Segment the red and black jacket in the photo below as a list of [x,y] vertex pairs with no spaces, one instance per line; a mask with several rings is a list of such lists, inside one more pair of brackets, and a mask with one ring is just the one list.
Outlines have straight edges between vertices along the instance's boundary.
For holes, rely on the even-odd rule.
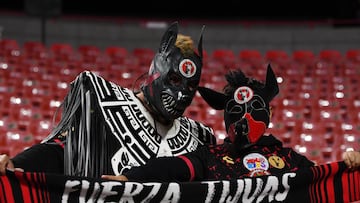
[[231,143],[226,142],[220,145],[206,146],[202,147],[195,151],[176,157],[161,157],[150,161],[144,166],[133,168],[124,174],[129,180],[144,181],[180,181],[232,179],[246,177],[253,177],[261,175],[274,175],[286,172],[295,171],[300,168],[314,166],[314,163],[302,155],[298,153],[291,148],[283,147],[282,143],[272,135],[267,136],[262,136],[258,142],[254,145],[241,151],[236,151]]

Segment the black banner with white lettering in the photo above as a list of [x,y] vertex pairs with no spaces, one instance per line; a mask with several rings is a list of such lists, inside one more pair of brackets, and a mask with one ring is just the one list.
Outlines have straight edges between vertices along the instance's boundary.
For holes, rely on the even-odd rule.
[[360,171],[349,171],[343,162],[335,162],[308,168],[301,169],[296,172],[287,173],[277,176],[266,176],[229,180],[208,181],[196,182],[184,182],[180,183],[174,182],[167,183],[153,182],[123,182],[111,181],[81,177],[59,175],[55,174],[11,172],[9,170],[6,176],[0,176],[0,202],[23,202],[27,203],[48,202],[147,202],[175,202],[179,203],[198,202],[290,202],[308,202],[312,203],[325,202],[341,203],[352,202],[360,200]]

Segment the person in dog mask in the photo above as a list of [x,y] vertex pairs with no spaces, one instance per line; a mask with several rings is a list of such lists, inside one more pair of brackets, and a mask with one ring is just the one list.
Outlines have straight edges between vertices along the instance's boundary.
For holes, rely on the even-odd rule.
[[224,94],[205,87],[199,87],[199,91],[201,95],[208,104],[215,109],[224,111],[224,121],[228,135],[228,139],[222,144],[202,147],[195,151],[176,157],[164,157],[149,161],[146,165],[134,168],[118,178],[118,180],[165,181],[219,180],[220,179],[233,179],[245,177],[253,177],[295,171],[300,168],[314,166],[314,163],[291,148],[283,147],[282,142],[272,135],[267,135],[266,130],[270,122],[271,113],[269,102],[278,94],[279,90],[275,75],[270,65],[267,69],[266,83],[248,77],[240,70],[233,70],[224,76],[228,83],[224,88]]
[[[152,158],[166,156],[176,156],[193,151],[199,146],[216,143],[212,129],[199,122],[183,116],[184,112],[191,103],[199,85],[202,68],[203,53],[202,48],[202,30],[197,48],[193,47],[193,41],[189,36],[178,34],[178,22],[174,22],[166,30],[161,40],[159,48],[153,59],[148,72],[138,91],[134,91],[123,87],[113,87],[118,93],[111,98],[123,95],[121,102],[122,107],[115,109],[114,119],[104,123],[104,125],[115,123],[108,131],[104,130],[100,136],[115,141],[102,144],[95,142],[91,144],[99,146],[95,154],[85,155],[90,149],[78,149],[78,146],[88,146],[88,143],[83,143],[85,139],[81,139],[80,133],[87,131],[80,129],[82,125],[69,125],[59,126],[57,131],[53,132],[45,141],[28,149],[11,159],[6,155],[0,155],[0,171],[3,175],[6,169],[20,168],[26,171],[61,173],[68,175],[99,177],[104,174],[117,176],[121,174],[132,167],[142,165]],[[88,72],[80,76],[86,81],[99,80],[98,84],[108,84],[104,80]],[[69,96],[68,100],[80,101]],[[117,133],[112,133],[118,129],[122,129]],[[81,121],[82,117],[75,119]]]

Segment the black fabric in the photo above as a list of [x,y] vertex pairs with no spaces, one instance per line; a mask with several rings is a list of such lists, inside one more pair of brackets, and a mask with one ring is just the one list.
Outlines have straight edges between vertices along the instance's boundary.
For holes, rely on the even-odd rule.
[[[142,182],[153,181],[161,181],[165,182],[174,181],[189,181],[190,177],[190,173],[186,164],[183,160],[177,157],[160,157],[156,159],[149,160],[146,165],[138,167],[134,167],[129,170],[123,174],[131,181],[138,181]],[[177,170],[171,170],[175,168]]]
[[38,144],[31,147],[16,155],[12,160],[15,166],[16,167],[24,169],[26,171],[33,172],[37,172],[58,173],[63,174],[64,164],[64,155],[63,149],[59,144],[55,143],[46,143],[42,144]]
[[[151,165],[147,165],[138,167],[135,172],[128,172],[133,180],[140,180],[143,178],[161,181],[184,181],[184,174],[193,169],[195,174],[194,181],[227,179],[228,180],[247,177],[254,177],[266,175],[277,175],[286,172],[293,172],[301,168],[307,168],[315,165],[314,163],[295,151],[291,148],[283,147],[282,143],[272,135],[261,137],[257,144],[250,147],[243,151],[239,152],[233,148],[233,144],[226,142],[220,145],[203,146],[192,152],[182,155],[190,160],[190,166],[183,161],[183,164],[177,163],[180,158],[164,158],[151,161]],[[251,161],[243,160],[249,157],[249,160],[253,154],[254,166],[249,166],[246,164],[252,164]],[[266,166],[255,166],[257,164],[266,164]],[[183,166],[188,166],[185,170]],[[187,177],[186,181],[191,180]]]
[[[283,147],[281,142],[271,135],[267,136],[262,136],[256,144],[240,152],[233,149],[233,145],[231,143],[227,143],[210,147],[207,153],[205,146],[200,153],[196,152],[185,155],[186,156],[196,156],[197,160],[202,160],[202,162],[208,169],[204,179],[208,180],[229,179],[248,177],[254,177],[264,175],[274,175],[297,170],[300,168],[314,166],[314,163],[292,149]],[[260,158],[265,158],[263,161],[267,162],[268,166],[267,170],[261,167],[256,167],[252,170],[247,167],[244,159],[251,154],[255,154],[256,164],[262,164],[261,160],[257,160]],[[276,166],[280,162],[285,165]]]
[[31,203],[49,203],[68,202],[72,203],[95,202],[138,202],[161,203],[186,203],[193,202],[200,203],[207,202],[216,203],[221,202],[272,203],[276,202],[289,203],[346,203],[360,201],[360,171],[348,171],[344,162],[335,162],[318,166],[301,168],[295,172],[289,172],[276,175],[243,178],[227,180],[183,182],[134,182],[110,181],[89,177],[66,176],[57,174],[45,173],[35,173],[7,172],[6,176],[0,176],[0,202]]

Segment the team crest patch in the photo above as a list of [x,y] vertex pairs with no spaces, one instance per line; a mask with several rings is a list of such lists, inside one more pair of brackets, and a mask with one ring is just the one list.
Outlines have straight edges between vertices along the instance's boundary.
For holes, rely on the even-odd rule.
[[276,168],[281,169],[285,167],[285,163],[282,158],[278,157],[280,156],[273,155],[275,156],[270,156],[268,159],[269,162],[271,166],[275,167]]
[[241,86],[243,87],[239,87],[235,92],[234,95],[234,99],[237,103],[242,104],[243,104],[251,100],[254,94],[253,90],[249,87],[245,86]]
[[196,71],[196,66],[193,61],[192,61],[188,59],[185,59],[181,61],[179,65],[179,70],[182,75],[187,78],[193,77],[195,75]]
[[258,153],[253,153],[246,155],[243,159],[243,163],[246,168],[251,171],[267,171],[269,167],[269,163],[267,159],[262,155]]

